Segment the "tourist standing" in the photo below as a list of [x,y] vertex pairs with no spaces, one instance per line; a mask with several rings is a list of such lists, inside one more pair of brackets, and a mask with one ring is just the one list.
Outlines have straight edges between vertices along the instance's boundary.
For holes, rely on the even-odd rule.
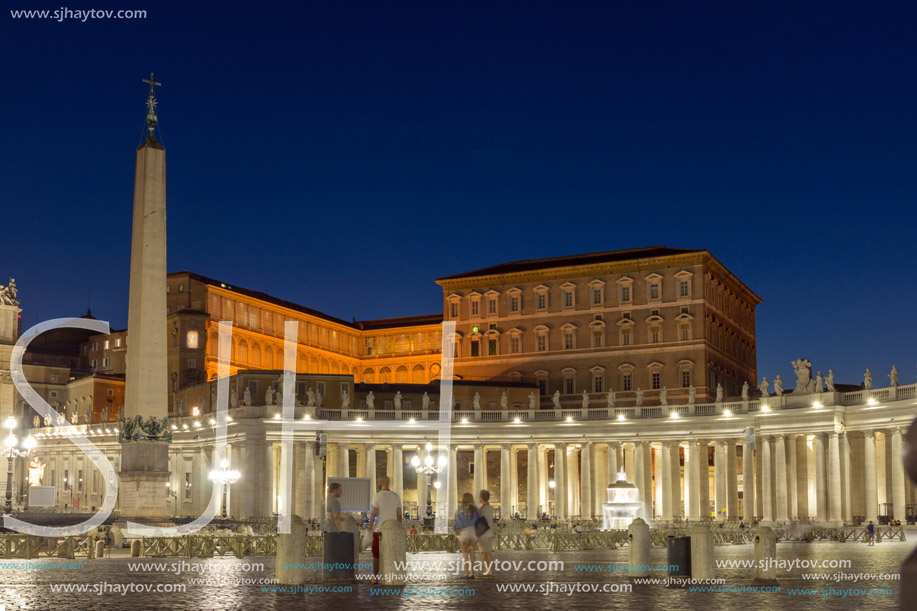
[[474,503],[474,497],[469,493],[465,493],[462,498],[461,504],[454,517],[453,527],[456,537],[460,544],[463,559],[464,577],[474,578],[475,547],[478,540],[475,531],[475,524],[479,516]]
[[322,530],[325,532],[333,532],[338,533],[342,530],[340,498],[343,491],[341,484],[333,481],[328,487],[328,495],[326,501],[326,518]]
[[486,520],[488,529],[478,537],[478,543],[484,568],[483,578],[493,578],[493,545],[495,532],[494,519],[494,509],[489,503],[490,494],[488,490],[481,490],[479,496],[480,507],[478,509],[478,513]]
[[372,583],[379,584],[379,556],[381,533],[384,523],[393,520],[402,521],[402,503],[399,495],[389,489],[389,479],[386,475],[378,479],[379,490],[374,496],[371,502],[370,526],[373,532],[372,548],[373,560],[373,576]]
[[875,527],[872,521],[869,521],[867,528],[867,541],[870,546],[875,545]]

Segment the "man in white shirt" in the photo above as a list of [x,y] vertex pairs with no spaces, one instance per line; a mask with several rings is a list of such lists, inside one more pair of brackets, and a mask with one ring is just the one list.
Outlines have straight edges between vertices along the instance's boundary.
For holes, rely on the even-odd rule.
[[372,509],[369,521],[373,531],[372,551],[373,555],[373,576],[372,583],[378,583],[379,575],[379,555],[380,539],[383,523],[392,520],[402,521],[402,503],[400,497],[394,492],[389,489],[389,478],[385,475],[378,479],[379,490],[374,496],[371,502]]

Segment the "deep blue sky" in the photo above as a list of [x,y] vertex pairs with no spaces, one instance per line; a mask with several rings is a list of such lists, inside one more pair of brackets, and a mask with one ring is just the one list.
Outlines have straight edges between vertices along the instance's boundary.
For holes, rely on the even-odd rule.
[[[122,1],[89,3],[98,8],[147,8],[146,21],[24,21],[1,15],[3,159],[0,169],[4,236],[0,243],[0,276],[16,276],[26,324],[85,312],[91,289],[93,313],[120,328],[126,321],[134,150],[144,131],[145,75],[157,73],[162,134],[168,152],[169,270],[188,269],[345,317],[374,318],[440,311],[438,277],[510,260],[652,245],[708,249],[764,299],[758,310],[759,374],[793,379],[789,360],[806,355],[820,371],[833,368],[839,381],[858,383],[866,366],[872,368],[879,386],[894,361],[905,384],[915,381],[915,198],[917,194],[916,13],[911,3],[721,3],[430,3],[306,2],[298,6],[222,3],[215,9]],[[23,0],[20,8],[55,8]]]

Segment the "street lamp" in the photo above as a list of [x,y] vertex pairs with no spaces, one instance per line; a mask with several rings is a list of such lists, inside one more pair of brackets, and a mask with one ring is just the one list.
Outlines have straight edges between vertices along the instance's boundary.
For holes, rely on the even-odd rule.
[[427,493],[426,512],[423,524],[425,528],[433,528],[434,520],[432,510],[432,494],[431,490],[432,482],[432,476],[440,473],[447,463],[447,458],[441,454],[435,462],[431,453],[433,447],[431,443],[427,442],[425,446],[425,454],[422,460],[418,454],[412,458],[411,463],[417,474],[423,474],[427,476]]
[[227,496],[227,488],[238,481],[240,477],[240,472],[236,470],[228,470],[229,463],[225,458],[221,462],[221,468],[212,470],[209,474],[209,477],[213,482],[222,486],[222,511],[221,515],[223,519],[227,519],[227,510],[226,506]]
[[5,512],[8,514],[12,513],[12,490],[13,462],[16,457],[27,457],[36,445],[36,440],[30,435],[24,440],[20,449],[15,446],[20,444],[14,432],[16,428],[16,419],[11,415],[4,423],[4,427],[9,430],[9,434],[4,441],[4,449],[1,454],[8,459],[8,467]]

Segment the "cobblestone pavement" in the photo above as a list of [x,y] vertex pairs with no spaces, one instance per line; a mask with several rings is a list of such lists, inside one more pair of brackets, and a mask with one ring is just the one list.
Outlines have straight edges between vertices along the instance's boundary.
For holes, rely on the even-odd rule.
[[[571,606],[580,609],[711,609],[733,611],[768,608],[813,611],[897,609],[899,581],[880,579],[805,580],[801,573],[898,574],[899,565],[915,546],[913,542],[892,542],[870,547],[861,543],[779,544],[778,560],[850,560],[850,567],[840,568],[778,570],[780,592],[696,592],[686,588],[633,582],[629,576],[602,571],[576,571],[576,565],[627,562],[627,549],[568,552],[496,552],[497,560],[563,560],[563,570],[497,572],[494,579],[465,579],[454,574],[423,581],[430,572],[414,571],[414,591],[408,587],[383,594],[364,582],[355,583],[350,592],[287,593],[274,591],[250,580],[274,579],[274,557],[195,559],[133,559],[121,557],[83,561],[83,569],[49,568],[45,570],[4,567],[3,563],[20,562],[0,560],[0,600],[7,611],[19,609],[60,609],[141,610],[168,609],[172,611],[327,608],[444,609],[470,604],[488,608],[533,611]],[[538,589],[575,587],[579,584],[611,584],[612,588],[633,584],[632,591],[615,593],[553,592],[546,594]],[[733,588],[753,585],[753,569],[719,568],[716,575]],[[716,547],[718,560],[752,560],[753,548],[749,545]],[[130,565],[139,561],[146,563],[185,563],[179,575],[173,570],[130,570]],[[456,554],[429,553],[408,556],[408,561],[447,562],[457,560]],[[185,592],[122,592],[124,587],[171,588],[183,584]],[[829,595],[791,595],[790,588],[830,588]],[[892,589],[892,596],[863,595],[849,590]],[[666,564],[665,549],[652,549],[651,564]],[[535,588],[535,592],[501,592],[497,589],[510,585]],[[422,589],[454,589],[456,595],[423,595]],[[52,591],[59,585],[86,586],[86,592]],[[308,585],[321,586],[320,573],[309,573]],[[52,564],[73,561],[42,559],[32,563]],[[202,585],[197,579],[217,580]],[[650,576],[663,580],[665,572]],[[366,554],[360,562],[370,562]]]

